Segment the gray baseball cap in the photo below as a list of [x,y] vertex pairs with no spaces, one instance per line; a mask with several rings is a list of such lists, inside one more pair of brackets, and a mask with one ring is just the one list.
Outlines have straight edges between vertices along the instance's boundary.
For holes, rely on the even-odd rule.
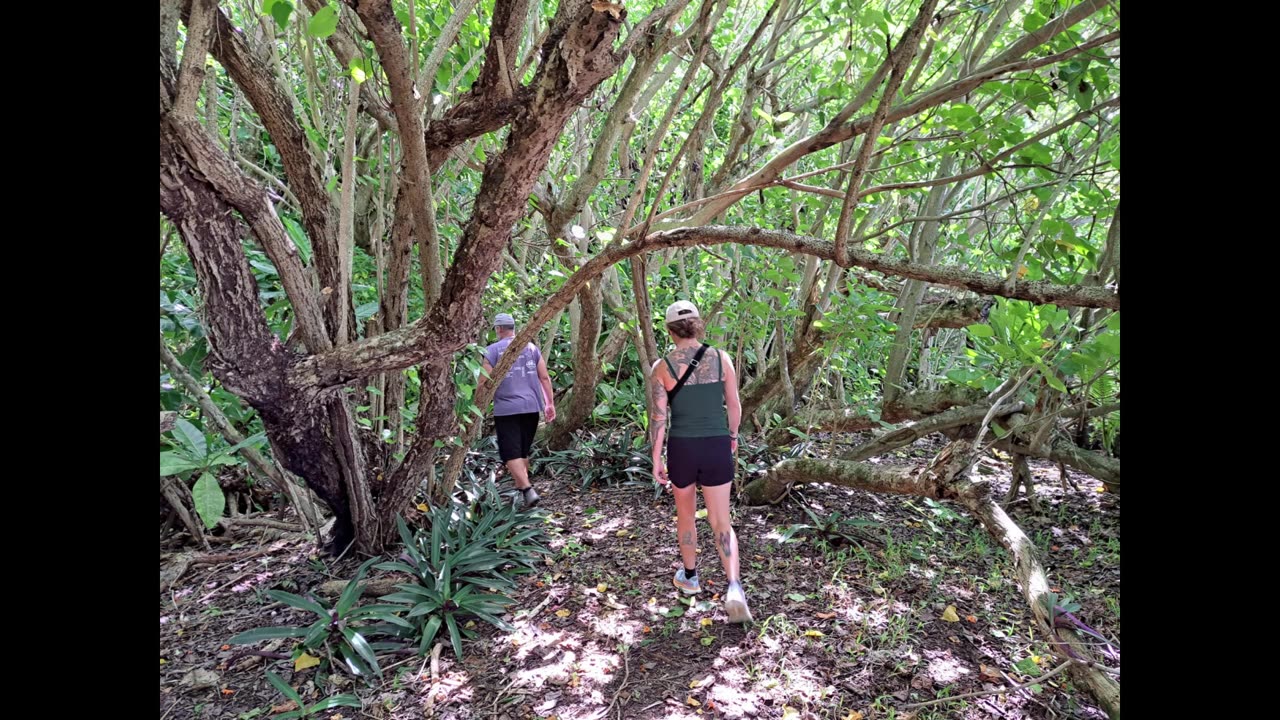
[[498,313],[494,319],[494,326],[515,326],[515,321],[513,316],[507,313]]

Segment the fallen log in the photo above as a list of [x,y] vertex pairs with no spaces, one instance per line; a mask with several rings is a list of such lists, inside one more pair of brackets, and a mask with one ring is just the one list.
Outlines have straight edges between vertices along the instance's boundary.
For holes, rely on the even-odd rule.
[[902,494],[957,501],[982,523],[987,532],[1012,554],[1015,575],[1042,634],[1052,640],[1054,651],[1066,660],[1075,661],[1070,670],[1073,678],[1092,695],[1113,720],[1120,719],[1120,690],[1116,680],[1106,673],[1091,649],[1096,643],[1094,638],[1084,639],[1075,627],[1060,621],[1064,614],[1052,593],[1034,544],[1014,521],[992,500],[989,483],[968,480],[967,471],[976,453],[967,440],[958,440],[947,445],[926,468],[884,466],[840,460],[795,459],[779,462],[766,475],[745,486],[744,495],[749,504],[762,504],[778,500],[793,484],[828,483],[880,493]]

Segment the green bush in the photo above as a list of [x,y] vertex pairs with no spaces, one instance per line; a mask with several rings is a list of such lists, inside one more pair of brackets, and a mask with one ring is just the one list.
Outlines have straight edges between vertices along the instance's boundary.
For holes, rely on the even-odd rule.
[[477,491],[461,493],[471,499],[434,508],[428,515],[429,527],[413,532],[402,519],[396,520],[404,548],[397,560],[376,565],[379,569],[410,574],[414,581],[397,585],[398,592],[380,598],[406,612],[413,632],[401,634],[415,639],[420,653],[426,655],[442,628],[446,628],[456,656],[462,658],[462,638],[475,635],[464,624],[473,617],[507,631],[511,627],[499,617],[513,601],[502,592],[515,587],[514,577],[532,572],[539,557],[549,552],[539,541],[542,536],[543,515],[517,511],[513,505],[504,501],[493,483],[484,483]]

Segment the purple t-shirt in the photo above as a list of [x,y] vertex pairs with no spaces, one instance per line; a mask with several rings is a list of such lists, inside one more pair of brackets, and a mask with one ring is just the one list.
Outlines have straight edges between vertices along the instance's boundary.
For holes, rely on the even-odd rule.
[[[541,353],[531,342],[520,354],[519,358],[499,385],[494,400],[494,416],[503,416],[540,412],[544,405],[544,394],[538,375],[538,366],[541,359]],[[508,337],[488,346],[485,351],[485,356],[491,367],[496,367],[500,358],[514,338]]]

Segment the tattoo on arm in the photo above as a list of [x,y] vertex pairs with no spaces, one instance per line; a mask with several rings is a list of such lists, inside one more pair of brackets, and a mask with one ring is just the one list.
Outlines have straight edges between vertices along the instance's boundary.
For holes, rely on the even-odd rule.
[[732,557],[733,553],[732,531],[725,531],[720,533],[718,539],[723,556],[726,558]]

